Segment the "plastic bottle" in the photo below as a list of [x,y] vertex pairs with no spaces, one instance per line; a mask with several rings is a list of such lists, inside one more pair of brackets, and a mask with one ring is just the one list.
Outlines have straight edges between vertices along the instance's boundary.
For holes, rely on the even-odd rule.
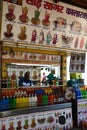
[[86,99],[87,96],[85,95],[87,94],[86,89],[87,88],[83,87],[83,96],[84,94],[83,98]]
[[37,106],[37,95],[35,93],[34,100],[34,106]]
[[[76,97],[77,99],[81,99],[82,97],[82,96],[81,92],[79,88],[76,88]],[[84,92],[83,93],[84,95]]]
[[5,96],[3,96],[2,103],[2,110],[6,110],[6,101]]
[[54,104],[54,96],[51,92],[51,105]]
[[30,95],[29,93],[28,100],[28,108],[30,105]]
[[32,107],[35,106],[35,99],[33,94],[32,93],[31,100],[31,105]]
[[42,104],[42,95],[39,94],[37,97],[37,106],[41,106]]
[[0,111],[2,111],[3,110],[2,105],[2,99],[0,102]]
[[16,98],[17,97],[13,96],[13,109],[17,108],[16,107]]
[[25,107],[28,108],[29,104],[29,99],[26,93],[25,100]]
[[16,101],[16,106],[17,104],[16,108],[20,108],[20,104],[19,97],[17,94]]
[[22,107],[25,108],[26,106],[26,98],[23,94],[22,101]]
[[9,108],[12,109],[13,109],[13,100],[11,95],[9,98]]
[[8,95],[5,99],[5,106],[6,110],[9,110],[9,105],[10,107],[9,102],[9,98]]
[[58,102],[58,94],[54,93],[54,104],[57,104]]
[[42,97],[42,101],[43,105],[48,105],[48,97],[45,93]]
[[24,102],[22,95],[19,95],[19,102],[18,100],[19,104],[19,108],[23,108]]
[[29,98],[29,107],[33,106],[32,105],[32,95],[30,93]]
[[52,93],[51,93],[49,94],[48,95],[48,105],[50,105],[54,103],[54,97]]
[[48,105],[50,105],[50,101],[51,101],[50,97],[50,93],[48,93]]

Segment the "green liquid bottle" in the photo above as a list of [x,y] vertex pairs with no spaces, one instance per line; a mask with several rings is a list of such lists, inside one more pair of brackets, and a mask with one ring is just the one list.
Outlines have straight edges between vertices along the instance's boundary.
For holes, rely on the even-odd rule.
[[9,100],[10,108],[11,110],[16,108],[16,99],[14,95],[14,97],[10,96]]
[[11,95],[9,99],[10,110],[14,109],[13,108],[13,99]]
[[45,93],[42,98],[42,101],[43,105],[48,105],[48,97]]
[[14,95],[13,100],[13,109],[16,109],[16,97]]

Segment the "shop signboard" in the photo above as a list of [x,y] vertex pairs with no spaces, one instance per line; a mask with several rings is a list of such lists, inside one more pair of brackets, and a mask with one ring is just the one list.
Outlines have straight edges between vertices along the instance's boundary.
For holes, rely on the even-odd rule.
[[69,67],[70,71],[69,69],[70,72],[74,72],[77,73],[75,72],[80,73],[84,73],[85,71],[85,56],[86,58],[85,53],[80,53],[78,54],[71,54],[70,65],[70,69]]
[[1,34],[1,38],[3,41],[20,43],[32,45],[45,46],[49,48],[49,45],[52,49],[54,47],[62,49],[60,48],[71,50],[75,50],[75,51],[79,50],[86,51],[87,49],[87,14],[85,9],[77,8],[75,7],[61,2],[55,3],[51,0],[7,0],[3,0],[3,6]]

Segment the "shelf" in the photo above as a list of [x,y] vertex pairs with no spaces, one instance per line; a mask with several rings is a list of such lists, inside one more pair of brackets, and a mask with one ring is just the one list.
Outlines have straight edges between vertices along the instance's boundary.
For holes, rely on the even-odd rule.
[[10,90],[8,89],[16,89],[14,90],[19,89],[35,89],[39,88],[37,89],[42,88],[40,89],[46,88],[57,89],[55,88],[63,87],[63,85],[53,85],[47,86],[49,85],[45,86],[33,86],[25,87],[21,86],[17,88],[2,88],[2,90],[6,89]]
[[12,116],[19,115],[32,113],[39,112],[48,111],[52,110],[65,109],[72,107],[72,103],[63,103],[59,104],[51,105],[36,107],[27,108],[12,110],[0,112],[0,118],[2,118]]

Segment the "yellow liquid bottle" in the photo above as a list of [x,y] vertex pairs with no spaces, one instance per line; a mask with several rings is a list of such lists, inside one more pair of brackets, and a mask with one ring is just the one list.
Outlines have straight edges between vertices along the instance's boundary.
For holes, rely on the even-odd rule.
[[28,109],[29,103],[29,99],[27,95],[25,97],[25,107],[27,107]]
[[25,108],[25,97],[23,95],[22,100],[22,107]]
[[20,96],[19,99],[19,108],[22,108],[22,96]]
[[19,101],[19,96],[17,94],[16,101],[17,106],[15,107],[20,108]]

